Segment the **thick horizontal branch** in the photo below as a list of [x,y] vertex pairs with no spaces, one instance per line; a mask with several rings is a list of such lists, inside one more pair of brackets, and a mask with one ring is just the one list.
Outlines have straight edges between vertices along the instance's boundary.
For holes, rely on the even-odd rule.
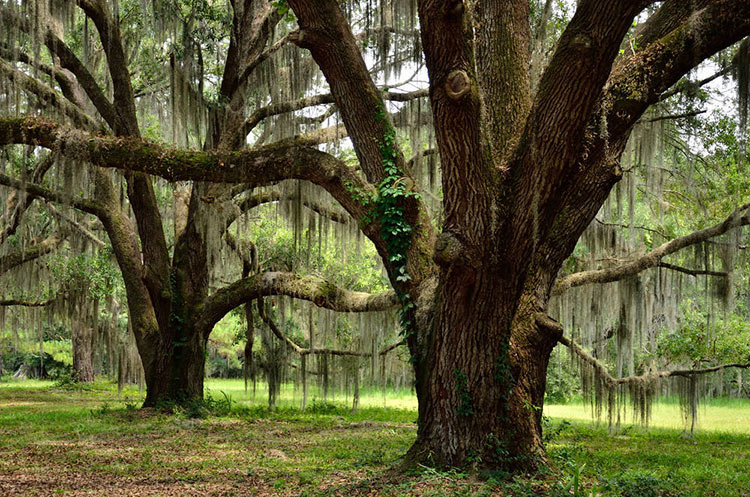
[[0,299],[0,306],[11,306],[34,307],[42,307],[50,305],[54,302],[55,299],[51,299],[42,301],[33,301],[21,299],[6,299],[4,300]]
[[650,371],[641,375],[631,376],[620,378],[613,377],[605,366],[575,342],[567,337],[561,336],[558,341],[567,347],[577,356],[587,364],[598,372],[603,381],[609,388],[622,384],[637,383],[645,379],[652,378],[664,378],[678,376],[686,377],[706,374],[729,368],[750,368],[750,363],[728,363],[706,368],[692,369],[668,370]]
[[723,234],[734,228],[750,224],[750,214],[748,210],[750,204],[745,204],[736,210],[722,222],[715,225],[672,240],[667,242],[645,255],[633,261],[616,267],[599,270],[584,271],[566,276],[557,281],[552,290],[552,295],[560,295],[570,288],[595,283],[607,283],[621,280],[639,273],[647,269],[658,266],[661,262],[661,258],[685,248]]
[[398,304],[398,299],[392,291],[376,295],[342,289],[321,278],[313,276],[301,276],[296,274],[283,272],[267,272],[241,279],[230,285],[219,290],[210,296],[200,311],[197,325],[200,330],[209,330],[229,311],[251,300],[266,296],[283,295],[312,302],[317,306],[341,312],[359,312],[382,311],[395,308]]
[[659,267],[679,272],[693,276],[704,275],[722,277],[726,277],[728,273],[706,270],[697,270],[686,268],[679,266],[663,262],[659,262],[658,267]]
[[[367,214],[366,208],[353,198],[353,191],[365,196],[374,191],[372,187],[361,180],[354,169],[327,153],[287,141],[252,150],[232,151],[199,151],[175,149],[136,138],[114,137],[87,133],[42,119],[28,117],[0,120],[0,145],[15,144],[36,145],[55,150],[98,166],[146,173],[159,176],[171,181],[202,181],[218,183],[242,183],[252,187],[272,184],[285,179],[306,180],[325,188],[357,221]],[[372,238],[376,233],[371,230],[365,233]]]

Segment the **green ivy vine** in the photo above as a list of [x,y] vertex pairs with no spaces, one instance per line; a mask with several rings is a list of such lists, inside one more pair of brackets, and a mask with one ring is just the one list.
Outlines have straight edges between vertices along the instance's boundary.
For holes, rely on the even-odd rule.
[[365,206],[370,208],[370,215],[363,220],[364,223],[377,221],[381,228],[381,235],[385,243],[389,256],[389,262],[396,280],[395,290],[401,304],[399,311],[400,323],[403,335],[409,335],[412,324],[408,314],[415,307],[409,294],[401,289],[411,278],[407,269],[407,254],[411,244],[413,230],[405,218],[402,200],[410,197],[419,198],[419,194],[411,190],[412,182],[399,167],[396,146],[396,131],[386,119],[385,109],[381,100],[375,119],[385,122],[385,131],[380,146],[380,150],[385,177],[377,186],[377,192],[371,198],[358,193],[358,200]]
[[475,413],[472,405],[472,399],[468,390],[468,378],[466,372],[462,371],[458,369],[454,369],[454,373],[456,384],[456,391],[459,398],[460,404],[456,413],[459,416],[469,417]]

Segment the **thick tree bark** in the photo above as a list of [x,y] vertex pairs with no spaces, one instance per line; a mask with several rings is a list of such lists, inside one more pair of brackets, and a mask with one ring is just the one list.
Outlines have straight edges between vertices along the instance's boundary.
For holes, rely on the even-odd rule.
[[427,348],[415,364],[419,402],[419,428],[417,440],[409,453],[409,460],[425,461],[442,466],[474,466],[480,468],[503,468],[509,470],[532,470],[547,462],[542,440],[541,417],[549,356],[557,341],[557,332],[539,325],[537,318],[547,301],[540,301],[537,286],[531,284],[516,302],[507,298],[506,276],[497,269],[483,268],[467,281],[466,270],[455,275],[443,274],[438,292],[433,329],[428,339],[421,342]]
[[205,370],[205,353],[209,335],[195,332],[191,327],[187,326],[179,328],[173,328],[170,334],[161,332],[154,346],[153,354],[149,354],[149,360],[144,360],[144,366],[147,395],[143,407],[153,407],[163,403],[174,403],[181,404],[203,398],[203,394]]

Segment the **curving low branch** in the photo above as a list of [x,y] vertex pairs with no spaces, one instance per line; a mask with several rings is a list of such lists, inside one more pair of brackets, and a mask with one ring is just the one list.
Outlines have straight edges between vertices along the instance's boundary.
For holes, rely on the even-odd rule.
[[566,276],[557,281],[552,290],[552,295],[560,295],[570,288],[595,283],[607,283],[621,280],[653,267],[659,266],[663,257],[676,252],[684,248],[723,234],[734,228],[750,224],[750,202],[738,208],[722,222],[712,226],[669,241],[643,256],[625,264],[616,267],[598,270],[584,271]]
[[57,249],[66,239],[66,235],[65,231],[61,229],[57,229],[46,238],[38,243],[33,244],[22,250],[6,254],[0,257],[0,275],[11,269],[41,257]]
[[[373,353],[369,352],[352,351],[326,348],[304,348],[299,346],[282,332],[266,312],[264,307],[262,298],[259,298],[257,302],[258,311],[261,318],[278,339],[287,344],[287,346],[300,355],[321,354],[340,356],[371,357]],[[377,355],[383,356],[398,347],[406,344],[406,340],[404,339],[383,348]]]
[[[4,243],[7,238],[15,233],[19,227],[24,214],[36,197],[32,195],[21,196],[19,192],[15,192],[6,199],[4,208],[5,212],[0,217],[0,244]],[[55,158],[53,154],[48,154],[38,161],[30,176],[31,182],[38,183],[43,179],[47,172],[53,165]]]
[[[0,145],[23,144],[42,146],[99,166],[156,175],[171,181],[202,181],[218,183],[243,183],[251,187],[272,184],[285,179],[298,179],[310,181],[326,189],[355,219],[360,220],[367,214],[366,208],[353,197],[352,192],[368,195],[375,189],[359,177],[354,169],[329,154],[310,147],[300,146],[296,143],[277,144],[250,150],[234,151],[203,151],[181,150],[131,137],[115,137],[88,133],[43,119],[27,117],[23,118],[0,119]],[[364,234],[377,237],[377,230],[371,229]]]
[[381,311],[395,308],[399,303],[395,293],[391,291],[376,295],[342,289],[324,279],[314,276],[301,276],[293,273],[281,272],[266,272],[241,279],[219,290],[210,296],[200,310],[196,327],[209,333],[215,323],[231,310],[247,302],[264,296],[283,295],[312,302],[317,306],[341,312],[360,312]]

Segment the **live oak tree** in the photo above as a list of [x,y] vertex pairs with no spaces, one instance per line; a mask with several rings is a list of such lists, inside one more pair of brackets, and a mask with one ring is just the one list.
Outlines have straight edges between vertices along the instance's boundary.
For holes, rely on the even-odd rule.
[[[549,354],[558,343],[566,344],[594,368],[602,366],[562,334],[562,326],[547,315],[550,296],[579,285],[616,281],[659,264],[661,258],[749,222],[747,204],[717,225],[670,241],[628,264],[558,278],[561,267],[623,173],[619,162],[636,122],[698,64],[750,34],[750,4],[737,0],[664,1],[582,0],[551,51],[546,50],[544,28],[552,2],[546,2],[532,38],[529,1],[417,1],[419,39],[429,82],[429,97],[442,185],[442,212],[436,229],[426,200],[416,186],[412,161],[405,160],[388,102],[424,97],[426,92],[394,93],[377,86],[362,55],[363,38],[349,22],[372,6],[385,21],[374,32],[411,30],[387,26],[396,16],[389,2],[353,6],[333,0],[269,2],[233,1],[226,49],[214,100],[207,105],[191,87],[204,79],[187,58],[170,62],[185,91],[177,101],[202,108],[207,126],[189,132],[190,124],[172,130],[183,148],[143,140],[118,10],[102,0],[78,0],[78,5],[99,33],[111,97],[52,27],[33,21],[40,5],[19,12],[6,3],[2,15],[12,27],[47,47],[54,59],[47,72],[56,80],[65,99],[27,71],[1,66],[15,86],[53,105],[64,124],[29,116],[0,120],[0,143],[36,145],[92,165],[93,199],[73,196],[3,175],[2,183],[98,216],[107,232],[125,280],[130,316],[148,381],[147,406],[161,400],[202,396],[203,356],[210,328],[229,310],[259,297],[275,294],[310,300],[321,306],[343,311],[364,311],[397,306],[415,371],[420,428],[409,458],[438,464],[533,469],[545,460],[540,424]],[[212,245],[224,236],[229,221],[218,207],[232,197],[232,185],[263,186],[290,179],[308,181],[326,190],[355,221],[381,257],[394,293],[374,296],[339,289],[315,277],[245,271],[245,277],[210,294],[208,288]],[[251,81],[270,91],[251,76],[282,47],[291,43],[308,52],[324,76],[331,93],[253,108]],[[332,102],[358,159],[356,167],[314,146],[343,131],[340,126],[247,147],[247,135],[263,118]],[[174,248],[169,247],[150,175],[194,183],[176,194]],[[168,29],[185,37],[182,48],[196,55],[209,43],[190,37],[209,3],[204,11],[193,11]],[[135,218],[135,227],[123,208],[106,167],[125,171],[128,201]],[[280,37],[273,33],[292,9],[299,28]],[[9,46],[7,56],[23,63],[23,54]],[[396,2],[401,16],[412,4]],[[204,150],[187,149],[192,137]],[[640,15],[648,18],[634,30],[633,21]],[[314,89],[308,77],[302,91]]]

